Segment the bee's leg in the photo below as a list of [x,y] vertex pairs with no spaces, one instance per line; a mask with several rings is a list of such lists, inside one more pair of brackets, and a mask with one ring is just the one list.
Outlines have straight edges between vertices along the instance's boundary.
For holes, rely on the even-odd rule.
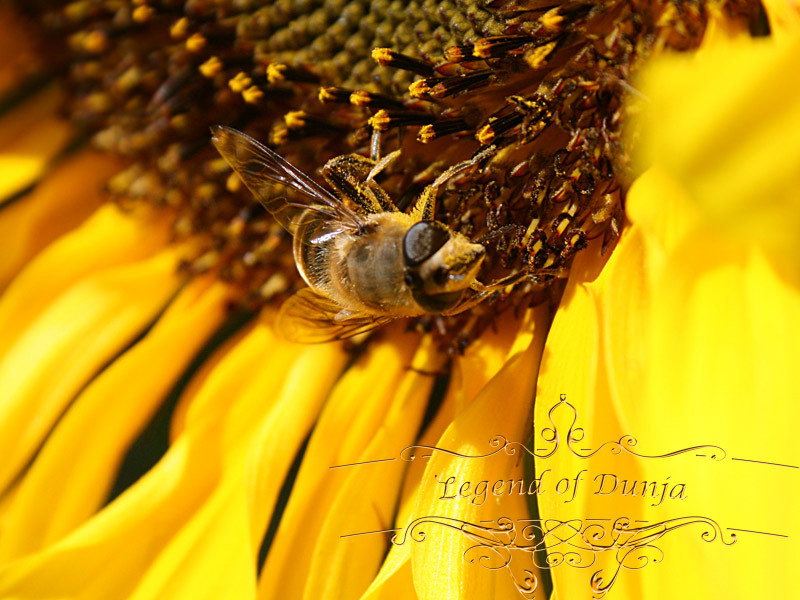
[[400,156],[401,150],[398,149],[392,152],[383,158],[378,161],[368,174],[366,178],[367,182],[371,181],[383,170],[393,161]]
[[535,283],[541,283],[545,280],[540,276],[546,276],[552,279],[559,279],[566,278],[568,274],[568,270],[564,268],[555,268],[551,269],[538,269],[534,272],[527,270],[521,270],[496,280],[488,284],[484,284],[476,280],[470,284],[470,288],[480,293],[497,291],[507,286],[518,282],[524,279],[527,279]]
[[481,291],[470,297],[462,301],[454,307],[442,313],[445,316],[450,316],[459,314],[474,307],[494,294],[499,292],[492,290],[484,290],[486,291]]
[[425,188],[412,209],[411,216],[420,221],[429,221],[434,219],[435,211],[435,204],[438,188],[459,173],[480,163],[480,161],[496,151],[496,147],[492,146],[483,150],[470,159],[457,164],[449,168],[436,178],[436,180]]
[[375,182],[371,178],[392,161],[400,153],[397,151],[385,157],[376,165],[372,159],[356,154],[341,155],[328,161],[322,171],[326,181],[346,198],[350,199],[364,214],[374,214],[384,212],[398,212],[396,208],[388,194]]

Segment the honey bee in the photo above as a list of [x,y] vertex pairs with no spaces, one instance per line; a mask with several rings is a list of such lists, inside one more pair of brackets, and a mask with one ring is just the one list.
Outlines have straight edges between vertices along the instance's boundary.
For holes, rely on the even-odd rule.
[[[246,134],[225,126],[216,126],[212,128],[214,146],[263,206],[293,237],[293,253],[298,270],[309,287],[302,289],[284,303],[278,315],[277,328],[287,338],[307,343],[343,339],[372,329],[393,319],[431,314],[453,315],[477,304],[489,293],[489,288],[478,282],[477,275],[485,256],[485,248],[434,219],[437,189],[456,174],[475,165],[495,150],[490,147],[469,160],[451,167],[424,189],[409,213],[399,211],[387,193],[375,181],[375,176],[400,154],[398,150],[377,161],[354,153],[328,160],[322,171],[324,178],[342,199],[338,198],[273,151]],[[299,193],[300,200],[277,196],[271,186],[275,182]]]

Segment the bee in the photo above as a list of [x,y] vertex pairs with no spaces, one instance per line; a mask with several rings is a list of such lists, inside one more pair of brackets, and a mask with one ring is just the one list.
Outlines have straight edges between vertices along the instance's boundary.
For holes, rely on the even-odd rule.
[[[224,126],[212,127],[213,145],[270,214],[293,236],[293,254],[298,271],[309,287],[300,290],[281,306],[276,327],[287,338],[306,343],[343,339],[372,329],[397,318],[427,315],[454,315],[475,305],[488,295],[490,290],[476,279],[487,250],[433,218],[438,188],[457,173],[476,165],[495,150],[490,147],[469,160],[449,168],[423,190],[409,213],[399,211],[385,190],[374,179],[400,153],[399,149],[378,161],[354,153],[330,159],[321,171],[325,179],[341,198],[337,197],[266,146],[240,131]],[[271,184],[277,183],[299,194],[299,199],[276,195]]]

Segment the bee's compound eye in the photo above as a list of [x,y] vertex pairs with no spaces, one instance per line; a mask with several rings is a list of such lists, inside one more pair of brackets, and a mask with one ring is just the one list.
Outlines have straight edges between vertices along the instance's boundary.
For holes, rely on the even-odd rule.
[[404,257],[405,261],[408,266],[416,266],[428,259],[440,249],[450,239],[450,234],[444,226],[435,222],[422,221],[412,226],[405,234],[403,245]]

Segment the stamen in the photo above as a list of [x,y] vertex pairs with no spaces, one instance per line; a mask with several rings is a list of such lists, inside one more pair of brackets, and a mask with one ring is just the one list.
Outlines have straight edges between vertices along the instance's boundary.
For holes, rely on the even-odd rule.
[[430,76],[434,73],[433,68],[430,64],[421,60],[393,51],[388,48],[374,48],[371,54],[372,58],[382,66],[391,67],[413,72],[425,76]]

